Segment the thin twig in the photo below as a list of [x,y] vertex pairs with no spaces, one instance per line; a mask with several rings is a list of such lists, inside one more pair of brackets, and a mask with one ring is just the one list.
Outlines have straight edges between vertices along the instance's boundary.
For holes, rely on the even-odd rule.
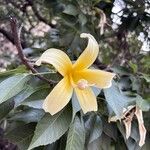
[[[33,1],[31,0],[26,0],[24,3],[18,4],[15,2],[13,1],[15,0],[6,0],[7,4],[9,3],[14,7],[17,9],[19,9],[22,13],[27,15],[28,11],[27,12],[27,7],[31,6],[32,10],[34,14],[37,18],[38,20],[43,22],[48,25],[52,28],[54,28],[57,26],[53,24],[48,20],[40,14],[35,5]],[[28,19],[30,19],[29,16]]]
[[28,4],[29,5],[30,5],[35,15],[38,19],[39,20],[45,23],[46,24],[48,24],[51,28],[55,28],[57,26],[53,24],[48,20],[41,15],[35,6],[33,1],[31,0],[27,0]]
[[14,44],[13,37],[10,33],[2,28],[0,28],[0,33],[1,33],[10,41]]
[[[40,73],[34,68],[33,67],[30,63],[28,63],[27,59],[24,54],[22,48],[21,44],[20,35],[18,34],[19,32],[17,24],[17,22],[16,18],[11,18],[10,20],[12,32],[14,38],[14,42],[18,51],[18,54],[22,62],[28,69],[32,71],[32,73]],[[49,80],[46,78],[38,74],[36,76],[40,79],[47,82],[47,83],[52,84],[56,83],[56,81],[50,80]]]
[[[15,44],[14,41],[12,34],[9,33],[9,32],[2,28],[0,28],[0,33],[1,33],[13,44]],[[26,46],[27,45],[23,42],[21,42],[22,47],[25,48]]]

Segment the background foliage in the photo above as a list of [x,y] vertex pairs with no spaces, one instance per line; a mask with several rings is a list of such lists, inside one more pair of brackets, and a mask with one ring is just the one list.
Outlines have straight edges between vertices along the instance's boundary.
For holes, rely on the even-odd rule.
[[[127,0],[51,0],[0,0],[0,43],[1,47],[0,56],[1,60],[0,65],[1,70],[0,79],[0,149],[18,148],[22,150],[32,149],[43,150],[56,150],[60,149],[73,150],[81,150],[85,149],[92,150],[101,150],[124,149],[135,150],[139,149],[148,150],[150,146],[150,110],[150,87],[149,83],[150,65],[149,49],[150,45],[150,2],[147,0],[135,0],[133,1]],[[71,60],[76,60],[86,45],[86,41],[81,40],[79,36],[83,31],[92,34],[96,39],[100,46],[100,54],[97,60],[95,61],[94,66],[100,69],[116,72],[117,76],[111,88],[104,90],[93,89],[97,98],[99,107],[98,112],[90,112],[84,116],[74,95],[70,104],[57,114],[53,116],[44,112],[41,107],[43,101],[54,86],[47,83],[37,78],[23,65],[18,56],[14,43],[14,37],[12,36],[9,18],[11,16],[15,16],[22,27],[21,34],[21,43],[25,54],[31,64],[48,48],[53,47],[58,48],[64,51],[70,56]],[[125,130],[122,122],[108,123],[108,119],[112,116],[122,117],[123,108],[130,105],[136,105],[143,110],[145,124],[147,131],[147,135],[145,145],[141,148],[138,146],[139,136],[136,118],[133,119],[131,136],[127,141],[125,138]],[[43,76],[58,82],[62,76],[55,72],[53,67],[47,65],[37,68],[39,72],[50,72]],[[101,10],[105,13],[108,22],[104,24],[104,34],[101,33],[102,28],[99,27],[100,20],[102,19]]]

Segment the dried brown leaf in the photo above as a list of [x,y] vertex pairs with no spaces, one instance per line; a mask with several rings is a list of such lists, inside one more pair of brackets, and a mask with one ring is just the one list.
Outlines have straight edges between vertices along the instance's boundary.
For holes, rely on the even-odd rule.
[[146,134],[146,130],[144,124],[142,110],[138,107],[136,107],[135,115],[136,115],[138,122],[139,130],[140,138],[139,145],[140,147],[144,145],[145,143]]

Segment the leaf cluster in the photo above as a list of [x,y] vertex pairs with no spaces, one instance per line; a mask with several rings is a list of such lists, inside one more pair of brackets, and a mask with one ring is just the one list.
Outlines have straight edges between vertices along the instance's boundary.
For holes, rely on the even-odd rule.
[[[17,145],[18,149],[25,150],[35,149],[40,150],[56,150],[60,149],[73,150],[98,150],[127,149],[131,150],[140,149],[138,145],[139,139],[138,126],[134,117],[130,137],[127,141],[125,134],[125,129],[122,121],[112,122],[107,121],[114,116],[121,118],[123,114],[124,109],[131,105],[135,105],[142,109],[144,116],[144,121],[147,131],[147,136],[145,144],[141,149],[149,150],[150,130],[149,131],[150,117],[149,119],[150,112],[150,83],[149,69],[150,63],[149,53],[141,53],[140,49],[142,43],[138,39],[140,32],[144,32],[144,40],[148,42],[148,36],[149,14],[145,12],[146,2],[149,6],[149,1],[145,1],[139,0],[135,2],[124,0],[125,7],[122,10],[122,14],[119,16],[121,20],[121,24],[117,24],[117,29],[113,29],[109,25],[105,25],[104,34],[100,36],[100,29],[97,27],[101,18],[98,9],[102,10],[106,15],[109,24],[114,25],[112,15],[120,15],[112,12],[115,2],[108,0],[49,0],[37,0],[33,1],[27,0],[14,0],[5,1],[0,1],[0,15],[2,22],[5,25],[4,29],[9,33],[9,25],[7,16],[11,15],[17,17],[19,21],[23,26],[21,37],[25,55],[34,61],[46,49],[50,47],[59,48],[63,50],[70,56],[71,60],[76,60],[85,47],[86,43],[81,40],[79,36],[81,32],[87,32],[93,35],[97,40],[100,46],[100,54],[98,59],[94,64],[95,67],[115,72],[117,76],[111,88],[103,90],[93,89],[98,101],[98,111],[88,113],[84,115],[77,101],[76,95],[74,94],[69,104],[60,112],[53,116],[44,112],[42,108],[43,101],[50,92],[54,86],[44,82],[38,78],[23,66],[18,66],[22,63],[17,59],[6,68],[7,71],[0,73],[0,128],[3,132],[0,136],[0,141],[8,140],[11,143]],[[45,65],[37,69],[43,76],[58,82],[61,78],[59,74],[55,72],[54,67]],[[45,32],[43,37],[34,35],[33,30],[40,22],[44,22],[51,29]],[[10,37],[12,34],[4,34]],[[2,58],[5,55],[0,55]]]

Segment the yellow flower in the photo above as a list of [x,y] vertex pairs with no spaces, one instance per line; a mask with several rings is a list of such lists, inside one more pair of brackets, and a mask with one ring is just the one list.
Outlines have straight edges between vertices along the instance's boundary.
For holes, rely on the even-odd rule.
[[65,107],[71,98],[74,90],[77,96],[80,105],[84,113],[91,111],[97,111],[97,103],[96,98],[90,86],[95,86],[101,88],[108,88],[111,86],[111,82],[115,74],[112,73],[94,69],[88,69],[93,63],[98,55],[99,50],[99,46],[95,39],[92,35],[85,33],[83,33],[79,36],[82,38],[88,38],[88,44],[86,48],[83,52],[79,57],[77,61],[73,64],[72,63],[68,56],[62,51],[57,49],[52,48],[45,51],[39,59],[37,60],[36,65],[41,65],[41,63],[48,63],[53,65],[63,77],[63,78],[54,88],[46,98],[44,101],[43,105],[43,109],[53,115],[58,112]]

